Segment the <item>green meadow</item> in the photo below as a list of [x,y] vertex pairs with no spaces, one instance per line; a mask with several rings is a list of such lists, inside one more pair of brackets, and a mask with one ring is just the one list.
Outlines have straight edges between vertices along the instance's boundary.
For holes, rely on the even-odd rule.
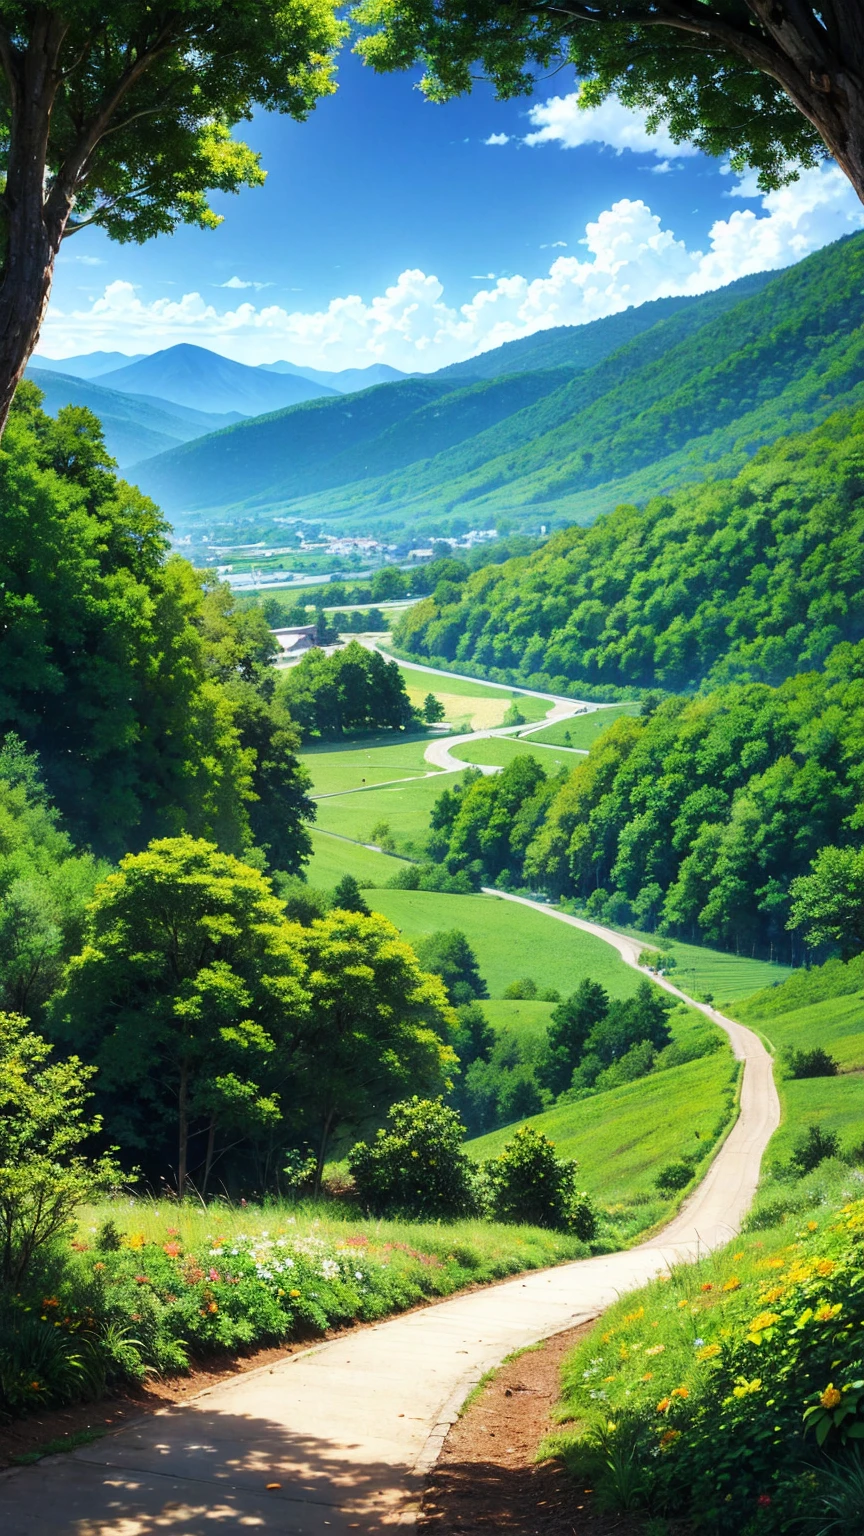
[[[711,1150],[732,1109],[724,1100],[738,1071],[727,1047],[715,1053],[570,1104],[559,1105],[526,1121],[551,1139],[560,1155],[577,1159],[582,1183],[604,1206],[633,1202],[645,1197],[657,1198],[654,1181],[662,1166],[679,1158],[684,1151]],[[476,1161],[498,1155],[514,1130],[510,1126],[468,1142],[467,1149]]]
[[587,750],[593,743],[614,721],[623,715],[638,715],[640,710],[639,703],[626,703],[593,710],[588,713],[552,723],[530,737],[534,741],[559,746],[570,746]]
[[314,887],[325,889],[334,887],[345,874],[351,874],[360,884],[385,885],[399,869],[404,868],[404,861],[387,854],[367,848],[360,843],[350,842],[313,827],[311,833],[313,852],[306,869],[308,883]]
[[421,737],[376,738],[359,746],[356,742],[322,745],[306,749],[298,756],[312,777],[312,792],[315,796],[344,792],[409,776],[420,777],[437,771],[423,757],[431,735],[425,734]]
[[450,749],[452,756],[468,764],[506,766],[516,757],[530,753],[539,761],[548,775],[553,775],[563,768],[568,772],[582,759],[581,755],[568,749],[537,745],[535,736],[523,738],[505,737],[487,737],[461,743]]
[[514,1000],[498,998],[491,998],[482,1002],[483,1011],[496,1032],[506,1030],[517,1037],[521,1044],[528,1046],[543,1039],[548,1028],[550,1017],[555,1007],[555,1003],[532,1000]]
[[641,977],[621,960],[616,950],[602,940],[549,918],[544,913],[496,898],[479,895],[466,896],[402,890],[376,890],[367,894],[368,903],[393,921],[409,942],[417,941],[436,930],[456,928],[464,932],[475,951],[491,996],[500,999],[508,984],[530,974],[541,989],[554,987],[565,997],[587,976],[601,983],[612,997],[632,996]]
[[675,969],[669,974],[669,979],[691,995],[705,996],[709,994],[718,1005],[728,1004],[749,996],[758,989],[769,988],[783,982],[792,974],[790,967],[749,957],[689,944],[628,928],[624,931],[642,939],[647,947],[662,949],[663,953],[673,955],[676,961]]
[[378,841],[372,835],[373,829],[384,822],[390,830],[395,851],[418,857],[422,852],[428,832],[432,806],[445,786],[456,781],[453,773],[439,773],[427,778],[418,777],[405,783],[390,783],[382,787],[334,795],[317,801],[317,824],[320,828],[365,843]]

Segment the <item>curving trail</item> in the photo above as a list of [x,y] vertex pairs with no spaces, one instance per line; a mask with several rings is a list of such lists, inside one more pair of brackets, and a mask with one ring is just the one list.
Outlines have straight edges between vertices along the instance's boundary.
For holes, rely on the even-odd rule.
[[[733,1236],[753,1197],[763,1151],[780,1118],[770,1056],[756,1035],[706,1005],[693,1003],[727,1033],[744,1067],[740,1115],[699,1188],[660,1235],[630,1250],[567,1264],[458,1297],[324,1343],[284,1361],[217,1387],[76,1452],[7,1474],[0,1481],[0,1527],[6,1536],[191,1536],[250,1530],[287,1536],[342,1536],[352,1530],[370,1535],[413,1525],[423,1482],[469,1389],[485,1371],[516,1349],[597,1316],[620,1293],[643,1283],[669,1264],[693,1258]],[[584,929],[615,945],[627,963],[637,965],[640,945],[634,939],[521,898],[503,896],[547,913],[550,918]],[[669,982],[665,989],[692,1003]]]

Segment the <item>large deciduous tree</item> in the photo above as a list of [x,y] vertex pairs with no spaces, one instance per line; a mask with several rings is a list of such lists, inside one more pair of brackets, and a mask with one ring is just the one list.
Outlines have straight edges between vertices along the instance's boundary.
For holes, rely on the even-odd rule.
[[52,3],[0,0],[0,151],[4,184],[0,205],[0,427],[2,431],[17,384],[39,335],[60,242],[87,225],[100,225],[113,239],[143,241],[185,222],[210,227],[220,222],[206,200],[210,190],[232,191],[264,180],[258,156],[231,135],[231,127],[259,106],[304,119],[320,97],[333,91],[332,60],[343,30],[334,15],[334,0],[152,0],[56,0]]
[[753,166],[764,189],[778,186],[799,168],[832,154],[864,202],[864,10],[855,0],[637,0],[427,0],[361,0],[354,13],[364,32],[358,51],[378,70],[405,69],[419,62],[426,66],[424,90],[439,101],[469,90],[480,68],[493,81],[501,98],[530,93],[537,74],[567,63],[574,65],[584,105],[593,105],[612,93],[628,106],[647,109],[649,129],[665,121],[675,142],[691,141],[710,154],[731,153],[733,167]]

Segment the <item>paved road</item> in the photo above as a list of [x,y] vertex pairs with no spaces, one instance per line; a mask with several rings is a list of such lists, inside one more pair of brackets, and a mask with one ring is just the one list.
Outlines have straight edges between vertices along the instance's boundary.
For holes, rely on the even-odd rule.
[[[780,1116],[770,1057],[756,1035],[705,1005],[697,1005],[727,1032],[744,1067],[740,1115],[703,1182],[671,1224],[656,1239],[628,1251],[567,1264],[435,1305],[317,1346],[276,1365],[210,1389],[193,1401],[160,1413],[70,1455],[50,1459],[0,1478],[0,1528],[5,1536],[192,1536],[251,1530],[282,1536],[340,1536],[354,1530],[369,1536],[413,1525],[423,1481],[466,1394],[479,1377],[511,1351],[595,1316],[623,1291],[643,1283],[670,1263],[690,1259],[733,1236],[753,1196],[763,1152]],[[585,929],[614,944],[628,964],[637,964],[639,944],[628,937],[529,902],[554,919]]]

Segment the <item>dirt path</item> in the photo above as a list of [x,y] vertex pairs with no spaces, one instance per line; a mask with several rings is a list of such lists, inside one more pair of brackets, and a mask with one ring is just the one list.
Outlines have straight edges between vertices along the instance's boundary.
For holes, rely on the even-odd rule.
[[[369,1535],[416,1524],[426,1475],[434,1465],[465,1396],[482,1375],[513,1351],[590,1321],[621,1293],[643,1283],[671,1263],[693,1258],[732,1236],[753,1197],[762,1153],[780,1117],[770,1058],[758,1037],[704,1005],[695,1004],[725,1029],[745,1066],[739,1117],[701,1185],[664,1232],[637,1248],[564,1265],[467,1294],[318,1345],[226,1383],[75,1452],[8,1473],[0,1479],[0,1526],[6,1536],[196,1536],[250,1529],[293,1536],[323,1536],[358,1531]],[[612,942],[632,965],[639,958],[637,941],[533,903],[527,904]]]

